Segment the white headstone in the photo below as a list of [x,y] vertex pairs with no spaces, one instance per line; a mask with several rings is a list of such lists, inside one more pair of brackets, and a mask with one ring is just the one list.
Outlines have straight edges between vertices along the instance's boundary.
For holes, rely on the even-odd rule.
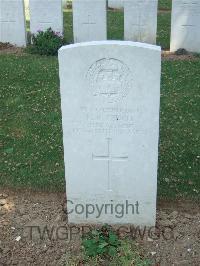
[[44,31],[51,27],[55,32],[59,32],[62,33],[63,31],[63,17],[62,4],[62,0],[29,0],[30,2],[30,30],[33,34],[38,32],[39,30]]
[[0,42],[8,42],[12,44],[20,47],[22,46],[26,46],[26,33],[25,18],[24,5],[24,1],[22,0],[0,0]]
[[122,9],[124,6],[124,1],[126,0],[108,0],[108,7],[116,9]]
[[107,25],[106,4],[106,0],[73,0],[73,24],[74,42],[96,41],[101,40],[106,40],[107,38]]
[[[125,223],[133,223],[137,225],[154,225],[156,213],[157,169],[158,153],[159,119],[161,51],[160,47],[146,44],[117,41],[100,41],[63,46],[59,51],[59,66],[61,93],[65,170],[69,218],[69,222],[76,223],[108,223],[112,224]],[[124,207],[124,213],[120,215]],[[102,210],[100,215],[98,210]]]
[[157,43],[156,42],[157,22],[157,12],[158,0],[126,0],[124,3],[124,39],[133,41],[142,42],[153,44]]
[[173,52],[179,49],[179,48],[183,48],[191,52],[196,52],[200,53],[200,1],[198,0],[173,0],[172,9],[171,32],[171,39],[170,50]]

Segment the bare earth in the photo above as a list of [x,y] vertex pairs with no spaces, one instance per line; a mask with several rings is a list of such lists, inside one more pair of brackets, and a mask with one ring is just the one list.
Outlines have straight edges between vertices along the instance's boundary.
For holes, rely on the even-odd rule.
[[[162,51],[162,60],[199,60],[199,57],[194,57],[196,56],[191,53],[186,54],[188,55],[175,55],[175,54],[168,51]],[[25,50],[22,48],[16,47],[8,43],[1,43],[0,41],[0,55],[3,54],[11,54],[22,55],[26,54]]]
[[[66,201],[64,193],[43,193],[27,191],[18,191],[4,190],[0,189],[0,265],[35,265],[39,266],[50,265],[67,265],[68,259],[70,254],[78,255],[80,248],[80,243],[81,231],[87,231],[88,227],[68,225],[65,204]],[[118,231],[121,237],[126,237],[135,239],[141,248],[142,255],[151,259],[155,263],[152,265],[177,265],[186,266],[191,265],[195,266],[200,265],[200,207],[198,203],[194,203],[187,201],[170,202],[161,200],[158,204],[157,223],[157,228],[156,233],[153,227],[150,231],[142,227],[140,233],[127,226],[122,230]]]
[[22,48],[16,47],[8,43],[1,43],[0,41],[0,55],[3,54],[22,54],[24,49]]

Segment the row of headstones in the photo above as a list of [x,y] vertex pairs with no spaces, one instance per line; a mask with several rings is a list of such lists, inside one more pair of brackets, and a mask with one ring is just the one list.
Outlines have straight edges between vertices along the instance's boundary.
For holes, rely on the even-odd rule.
[[[98,40],[107,40],[107,16],[106,12],[107,6],[107,0],[87,1],[86,5],[84,1],[77,0],[73,0],[73,20],[74,42],[80,42]],[[157,0],[145,2],[128,0],[124,2],[124,40],[136,41],[141,42],[153,44],[157,43],[156,42],[157,20]]]
[[[180,48],[184,48],[189,51],[200,52],[200,2],[197,0],[173,0],[172,15],[171,38],[170,50],[175,51]],[[95,41],[107,39],[107,17],[106,13],[107,7],[107,0],[73,0],[73,22],[74,42]],[[123,2],[124,10],[124,39],[128,40],[154,44],[156,43],[157,22],[157,10],[158,0],[150,0],[146,1],[136,0],[128,0]],[[24,0],[0,0],[0,42],[9,42],[18,46],[26,46],[26,38],[24,6]],[[57,32],[63,32],[63,23],[62,0],[29,0],[30,10],[30,30],[33,34],[40,30],[45,30],[50,27]]]
[[8,0],[0,0],[0,42],[8,42],[15,45],[20,46],[26,46],[27,42],[26,26],[25,11],[25,6],[27,10],[29,3],[30,21],[30,32],[35,35],[39,30],[43,31],[51,27],[54,31],[58,32],[63,33],[63,19],[62,0]]
[[[124,0],[108,0],[108,6],[109,8],[118,9],[122,9],[123,7]],[[69,6],[72,1],[73,0],[62,0],[63,4],[63,7],[66,8],[67,8],[68,4]],[[28,1],[30,0],[26,0],[24,1]]]

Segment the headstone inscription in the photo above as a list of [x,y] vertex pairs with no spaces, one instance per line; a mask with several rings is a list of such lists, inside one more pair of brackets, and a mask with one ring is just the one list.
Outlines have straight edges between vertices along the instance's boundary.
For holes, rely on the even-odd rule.
[[159,126],[160,79],[161,63],[161,52],[160,47],[147,44],[119,41],[98,41],[64,46],[59,51],[59,67],[61,98],[63,134],[68,213],[69,222],[76,223],[106,223],[113,224],[133,223],[137,225],[155,225],[158,148]]

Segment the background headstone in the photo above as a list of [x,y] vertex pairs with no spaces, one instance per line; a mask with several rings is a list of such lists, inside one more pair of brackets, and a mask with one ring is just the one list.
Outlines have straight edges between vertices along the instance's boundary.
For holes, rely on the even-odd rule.
[[179,49],[179,48],[183,48],[191,52],[196,52],[200,53],[200,1],[198,0],[173,0],[172,9],[171,32],[171,37],[170,50],[173,52]]
[[116,9],[122,9],[124,6],[124,0],[108,0],[108,7]]
[[157,22],[157,11],[158,1],[156,0],[128,0],[124,1],[124,39],[133,41],[142,42],[153,44],[157,43],[156,42]]
[[24,1],[22,0],[0,0],[0,42],[8,42],[12,44],[20,47],[22,46],[26,46],[26,31],[25,18],[24,5]]
[[74,42],[96,41],[101,40],[106,40],[107,38],[107,25],[106,4],[106,0],[73,0],[73,26]]
[[62,0],[29,0],[30,8],[30,29],[31,33],[37,33],[38,30],[44,31],[51,27],[55,32],[59,32],[62,33],[63,31],[63,17],[62,4]]
[[[64,153],[67,196],[68,202],[69,222],[76,223],[108,223],[112,224],[123,223],[133,223],[137,225],[155,225],[156,207],[157,175],[159,125],[159,118],[161,51],[160,47],[146,44],[120,41],[103,41],[99,42],[84,43],[65,46],[59,50],[59,66],[61,93]],[[106,204],[113,204],[115,213],[117,204],[123,204],[126,212],[126,201],[131,204],[139,203],[138,214],[129,207],[129,211],[122,218],[117,218],[114,213],[103,213],[98,217],[97,209],[93,214],[86,217],[86,211],[81,206],[91,205],[100,207]]]

